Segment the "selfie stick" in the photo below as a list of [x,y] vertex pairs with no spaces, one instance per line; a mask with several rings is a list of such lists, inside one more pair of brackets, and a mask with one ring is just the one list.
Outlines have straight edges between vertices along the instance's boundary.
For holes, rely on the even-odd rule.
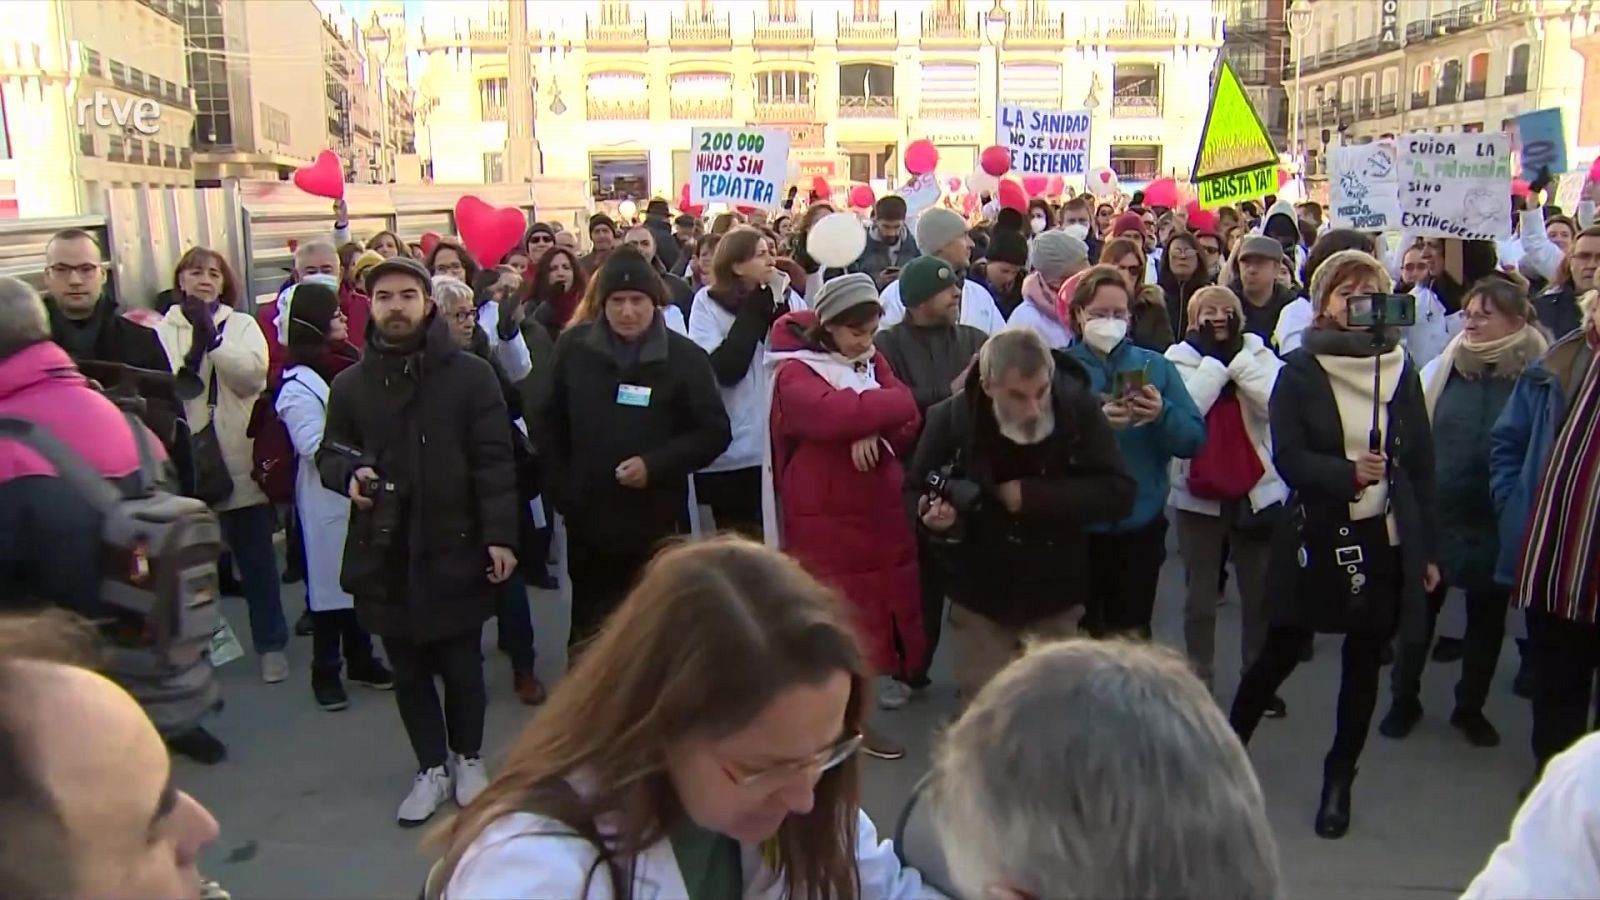
[[[1382,453],[1383,439],[1380,425],[1381,369],[1381,353],[1374,353],[1374,384],[1373,401],[1369,434],[1369,450],[1374,453]],[[1382,336],[1385,320],[1384,316],[1386,304],[1375,304],[1373,328],[1373,343],[1375,349],[1382,350]]]

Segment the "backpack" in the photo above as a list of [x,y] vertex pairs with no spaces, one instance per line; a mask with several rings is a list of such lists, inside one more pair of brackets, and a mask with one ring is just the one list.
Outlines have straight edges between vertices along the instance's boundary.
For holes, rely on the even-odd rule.
[[272,504],[294,503],[297,468],[297,455],[287,429],[278,416],[275,407],[277,391],[282,389],[281,383],[276,389],[265,391],[255,400],[245,433],[252,441],[252,455],[251,476]]
[[1265,469],[1246,430],[1242,406],[1234,390],[1225,390],[1206,414],[1206,438],[1200,450],[1190,461],[1188,476],[1188,491],[1197,498],[1226,502],[1244,499],[1265,474]]
[[94,563],[101,568],[99,597],[94,598],[105,614],[97,624],[106,640],[105,671],[139,700],[163,734],[191,725],[218,703],[220,694],[207,652],[220,622],[217,563],[224,546],[218,517],[203,501],[174,494],[165,488],[150,434],[137,417],[123,413],[139,447],[140,471],[133,477],[113,482],[91,467],[76,451],[34,423],[14,418],[0,418],[0,437],[17,441],[42,456],[100,516],[100,555]]

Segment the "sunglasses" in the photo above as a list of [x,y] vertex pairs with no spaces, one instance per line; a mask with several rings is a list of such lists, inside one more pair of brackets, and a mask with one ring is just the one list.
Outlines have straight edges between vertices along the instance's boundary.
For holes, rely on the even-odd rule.
[[553,236],[540,233],[529,237],[528,242],[530,245],[535,244],[554,244],[554,240]]

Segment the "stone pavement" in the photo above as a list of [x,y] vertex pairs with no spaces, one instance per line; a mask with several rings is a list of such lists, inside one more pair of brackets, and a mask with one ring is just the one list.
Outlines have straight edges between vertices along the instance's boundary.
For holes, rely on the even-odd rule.
[[[228,706],[211,726],[230,746],[230,760],[213,768],[177,761],[177,781],[213,810],[221,824],[221,839],[204,857],[202,870],[241,898],[414,898],[429,864],[419,845],[428,829],[401,830],[394,814],[414,775],[414,761],[389,694],[351,687],[351,708],[330,714],[314,706],[309,687],[309,639],[297,638],[289,649],[294,674],[279,686],[260,683],[253,655],[230,664],[220,673]],[[1440,897],[1459,894],[1505,834],[1530,767],[1528,706],[1509,693],[1516,651],[1508,640],[1488,712],[1506,740],[1497,750],[1472,749],[1445,722],[1459,665],[1430,664],[1424,680],[1425,719],[1409,740],[1399,744],[1372,733],[1355,788],[1353,828],[1343,841],[1320,841],[1311,830],[1322,759],[1331,738],[1340,638],[1319,637],[1315,661],[1301,667],[1284,687],[1290,717],[1263,722],[1250,749],[1265,790],[1290,895],[1315,898]],[[897,712],[878,714],[877,724],[909,745],[909,756],[898,762],[865,761],[863,787],[866,808],[885,834],[926,764],[931,735],[954,708],[947,649],[940,650],[930,695]],[[491,623],[484,640],[490,698],[486,748],[491,770],[531,715],[511,694],[508,662],[494,648]],[[567,613],[558,594],[532,592],[542,677],[554,684],[563,668]],[[1181,564],[1170,557],[1163,571],[1156,625],[1158,639],[1182,646]],[[1237,676],[1238,605],[1231,589],[1218,626],[1219,696],[1231,698]],[[225,609],[234,626],[247,630],[242,600],[228,599]],[[285,588],[291,620],[301,606],[298,588]],[[1387,708],[1388,670],[1377,716]]]

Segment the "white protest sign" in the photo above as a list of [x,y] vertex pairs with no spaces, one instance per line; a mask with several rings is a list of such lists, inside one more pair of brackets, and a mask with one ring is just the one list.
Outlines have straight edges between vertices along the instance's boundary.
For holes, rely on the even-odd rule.
[[690,203],[694,206],[723,201],[732,206],[779,207],[782,201],[782,188],[788,172],[789,132],[783,129],[724,127],[696,128],[691,133]]
[[1379,141],[1367,144],[1337,147],[1332,150],[1332,176],[1329,181],[1329,203],[1330,223],[1333,228],[1350,228],[1366,231],[1380,231],[1400,228],[1399,186],[1397,150],[1392,141]]
[[1088,172],[1087,160],[1089,145],[1090,115],[1087,110],[1065,111],[1044,111],[1012,105],[1001,105],[1001,118],[996,124],[996,143],[1009,151],[1012,170],[1020,175],[1038,174],[1085,177]]
[[1512,166],[1509,135],[1479,133],[1405,134],[1399,140],[1401,228],[1417,236],[1481,240],[1498,240],[1510,237],[1512,208],[1511,192]]

